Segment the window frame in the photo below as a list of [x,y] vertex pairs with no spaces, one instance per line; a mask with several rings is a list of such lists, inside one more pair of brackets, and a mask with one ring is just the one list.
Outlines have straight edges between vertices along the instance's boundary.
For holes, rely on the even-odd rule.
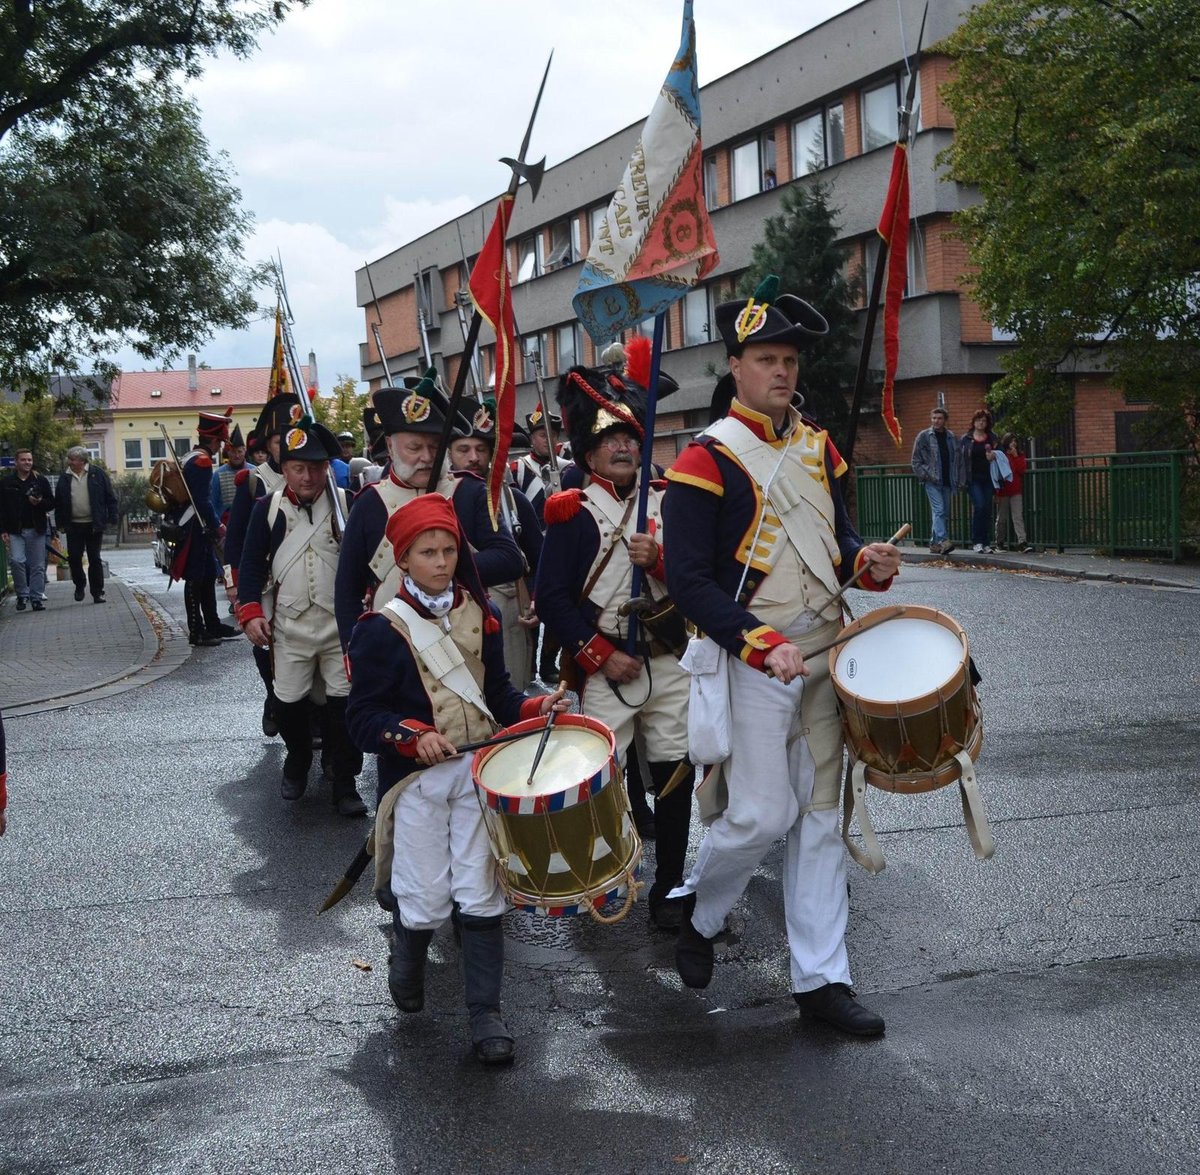
[[[143,457],[143,439],[139,437],[132,438],[126,437],[123,441],[123,470],[140,470],[145,468]],[[136,447],[136,459],[131,461],[131,447]]]
[[[899,131],[899,111],[903,98],[899,86],[899,75],[893,73],[891,77],[860,89],[859,94],[860,124],[860,149],[863,154],[896,144]],[[868,97],[886,91],[890,85],[892,93],[892,108],[895,120],[889,136],[885,136],[882,140],[869,144],[868,136],[874,128],[868,117],[869,109]],[[875,134],[881,133],[876,129]]]
[[[513,278],[513,285],[522,284],[527,281],[534,280],[540,275],[539,268],[539,247],[537,242],[541,234],[533,233],[517,239],[517,260],[516,271]],[[524,276],[526,257],[531,261],[531,272]]]
[[[760,136],[756,136],[731,146],[730,151],[731,204],[758,194],[762,191],[761,144]],[[754,163],[751,173],[754,177],[753,190],[742,192],[738,182],[738,154],[752,147],[754,155]]]
[[[560,375],[564,373],[571,367],[582,364],[582,342],[579,323],[575,321],[562,324],[554,328],[555,338],[556,374]],[[563,333],[570,331],[573,356],[570,363],[564,363],[562,345]]]
[[[682,300],[682,346],[687,347],[704,345],[713,341],[713,302],[711,286],[703,285],[689,291]],[[703,338],[692,340],[689,331],[689,305],[698,301],[698,295],[704,298],[704,318],[702,334]]]

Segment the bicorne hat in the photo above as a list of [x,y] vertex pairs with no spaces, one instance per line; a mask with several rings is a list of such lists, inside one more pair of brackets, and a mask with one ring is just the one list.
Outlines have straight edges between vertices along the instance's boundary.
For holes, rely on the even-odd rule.
[[[449,410],[449,402],[436,384],[436,368],[430,368],[422,378],[405,377],[400,387],[386,387],[375,390],[372,400],[381,426],[385,435],[402,432],[442,435]],[[455,417],[451,435],[461,437],[469,435],[471,431],[470,422],[459,413]]]
[[341,450],[336,438],[328,427],[309,417],[305,416],[282,432],[279,459],[280,465],[289,460],[313,462],[332,460],[341,456]]
[[740,357],[747,345],[772,343],[801,347],[811,338],[825,335],[829,329],[826,319],[809,303],[793,295],[778,295],[779,277],[769,274],[759,285],[749,299],[724,302],[715,308],[715,322],[729,356]]

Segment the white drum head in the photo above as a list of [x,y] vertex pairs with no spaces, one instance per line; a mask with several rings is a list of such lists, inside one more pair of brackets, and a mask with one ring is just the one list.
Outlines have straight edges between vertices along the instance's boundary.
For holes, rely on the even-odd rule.
[[543,732],[539,731],[495,749],[480,769],[479,782],[488,790],[499,795],[520,797],[553,794],[588,780],[606,764],[610,756],[608,740],[592,730],[576,727],[556,727],[551,733],[531,788],[526,782]]
[[925,696],[946,685],[964,661],[964,647],[955,633],[933,621],[909,617],[899,617],[857,634],[842,646],[835,663],[834,675],[843,688],[867,702],[900,702]]

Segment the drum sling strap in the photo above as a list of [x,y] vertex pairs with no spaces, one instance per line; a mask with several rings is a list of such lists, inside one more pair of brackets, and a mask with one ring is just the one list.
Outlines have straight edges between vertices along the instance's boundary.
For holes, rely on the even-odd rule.
[[[459,646],[434,623],[421,616],[406,602],[398,598],[389,602],[381,611],[433,675],[464,701],[479,710],[495,728],[497,724],[476,683],[474,671],[483,676],[484,668],[481,660]],[[390,896],[390,879],[394,848],[395,806],[404,790],[421,777],[423,771],[415,771],[406,776],[391,787],[379,802],[372,832],[367,843],[367,851],[375,862],[375,892],[378,900],[388,909],[387,900]]]

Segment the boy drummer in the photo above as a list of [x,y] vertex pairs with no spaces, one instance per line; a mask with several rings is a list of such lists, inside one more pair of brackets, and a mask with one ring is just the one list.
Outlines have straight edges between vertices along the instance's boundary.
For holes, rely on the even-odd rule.
[[387,521],[386,533],[403,576],[400,591],[382,610],[361,616],[350,639],[351,688],[347,717],[352,738],[361,749],[377,753],[380,799],[376,830],[377,851],[393,850],[390,872],[394,933],[388,981],[393,1000],[402,1012],[415,1013],[423,1008],[425,959],[432,934],[454,911],[461,938],[464,985],[474,1052],[485,1065],[507,1062],[514,1056],[514,1040],[499,1012],[504,955],[501,916],[506,907],[472,781],[470,757],[457,755],[456,745],[489,737],[498,726],[568,708],[561,693],[530,698],[514,689],[504,665],[498,613],[485,597],[452,503],[440,495],[426,494],[400,507]]

